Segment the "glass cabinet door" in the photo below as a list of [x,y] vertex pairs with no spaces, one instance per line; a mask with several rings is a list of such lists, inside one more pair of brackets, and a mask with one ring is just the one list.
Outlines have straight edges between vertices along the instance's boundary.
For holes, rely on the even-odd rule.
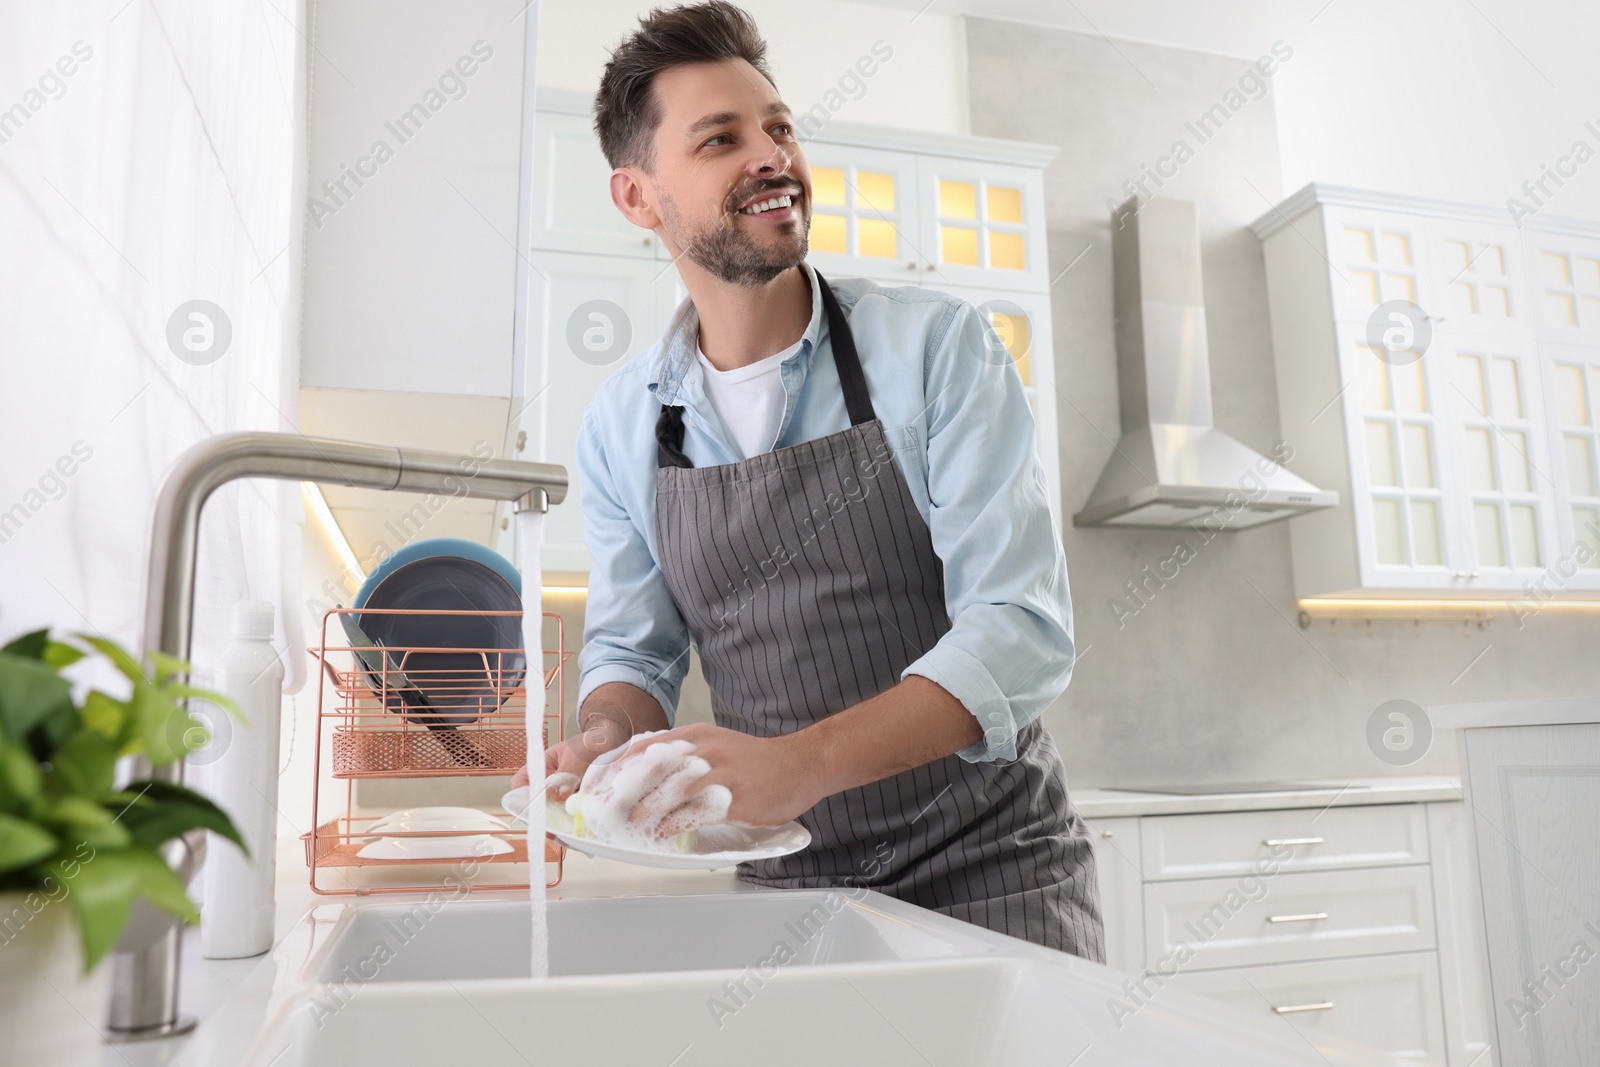
[[1517,332],[1526,335],[1531,331],[1521,244],[1515,228],[1460,220],[1435,218],[1428,221],[1430,276],[1424,289],[1425,308],[1446,330],[1484,334]]
[[1351,485],[1359,545],[1363,545],[1363,584],[1375,587],[1449,588],[1453,579],[1453,561],[1459,550],[1451,529],[1452,514],[1451,481],[1442,448],[1437,378],[1428,356],[1373,347],[1358,327],[1340,329],[1346,374],[1345,410],[1352,455]]
[[1556,540],[1552,524],[1556,491],[1554,469],[1548,461],[1542,414],[1544,400],[1537,364],[1527,343],[1449,335],[1438,340],[1430,354],[1448,378],[1452,452],[1463,487],[1464,515],[1461,528],[1467,548],[1462,566],[1468,588],[1516,589],[1529,579],[1538,577],[1552,561]]
[[1600,345],[1600,240],[1526,230],[1525,242],[1535,290],[1533,317],[1539,339],[1558,343]]
[[1541,346],[1541,361],[1544,371],[1549,446],[1557,489],[1557,552],[1550,584],[1563,588],[1600,589],[1600,347]]
[[1048,289],[1047,254],[1042,242],[1043,193],[1040,171],[1006,164],[978,164],[961,160],[919,156],[918,177],[922,216],[925,283],[931,286],[974,286],[1041,291]]
[[808,259],[823,275],[862,276],[905,284],[922,281],[923,248],[919,234],[915,155],[820,143],[814,140],[804,147],[812,182],[812,215],[810,223]]
[[1402,215],[1332,208],[1326,210],[1326,238],[1334,292],[1334,316],[1340,321],[1365,323],[1380,304],[1397,299],[1420,305],[1424,302],[1423,267],[1426,250],[1425,220]]

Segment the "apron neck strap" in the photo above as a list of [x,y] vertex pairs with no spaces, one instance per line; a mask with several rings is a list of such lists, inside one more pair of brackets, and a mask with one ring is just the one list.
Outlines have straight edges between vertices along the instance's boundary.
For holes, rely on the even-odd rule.
[[[823,305],[828,319],[830,341],[846,407],[852,426],[862,425],[876,419],[851,329],[830,287],[821,274],[814,271]],[[693,464],[682,450],[685,432],[682,407],[663,405],[655,429],[658,446],[658,467],[692,468]]]
[[870,422],[876,418],[852,332],[831,288],[820,273],[814,271],[828,320],[831,345],[846,407],[853,427]]

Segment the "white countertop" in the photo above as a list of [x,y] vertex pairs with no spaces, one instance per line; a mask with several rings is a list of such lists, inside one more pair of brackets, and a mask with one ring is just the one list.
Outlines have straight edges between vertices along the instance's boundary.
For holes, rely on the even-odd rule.
[[1490,727],[1583,724],[1600,723],[1600,696],[1557,699],[1491,702],[1433,706],[1426,709],[1434,728],[1462,729]]
[[1110,817],[1305,808],[1461,800],[1460,778],[1439,776],[1433,777],[1327,778],[1330,788],[1289,788],[1268,792],[1229,792],[1226,785],[1217,785],[1217,792],[1195,795],[1145,793],[1103,789],[1069,790],[1071,802],[1081,816],[1090,820]]

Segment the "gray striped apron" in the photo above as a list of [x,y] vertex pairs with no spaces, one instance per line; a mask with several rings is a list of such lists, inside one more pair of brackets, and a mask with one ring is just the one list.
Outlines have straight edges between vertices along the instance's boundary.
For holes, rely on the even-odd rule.
[[[872,406],[852,334],[831,288],[817,275],[850,424],[844,431],[728,464],[696,469],[683,453],[682,407],[663,406],[658,423],[657,532],[661,570],[699,651],[718,725],[762,738],[792,732],[886,690],[949,629],[941,563]],[[779,888],[864,887],[1007,934],[1104,962],[1103,936],[1092,847],[1086,828],[1069,803],[1062,763],[1051,739],[1036,719],[1018,733],[1016,761],[967,762],[955,754],[880,781],[831,795],[800,817],[813,843],[798,854],[739,866],[742,880]]]

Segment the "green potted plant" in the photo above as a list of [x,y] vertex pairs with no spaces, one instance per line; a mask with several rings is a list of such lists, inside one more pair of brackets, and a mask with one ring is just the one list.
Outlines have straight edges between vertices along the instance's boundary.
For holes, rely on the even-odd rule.
[[[154,767],[174,763],[210,739],[205,729],[183,706],[187,698],[201,698],[239,713],[229,699],[185,684],[188,665],[157,652],[147,653],[145,665],[109,639],[76,635],[89,649],[51,639],[47,630],[25,635],[0,648],[0,1063],[98,1064],[109,989],[109,967],[97,966],[115,945],[139,899],[191,923],[200,916],[161,851],[161,845],[198,827],[213,831],[244,848],[240,835],[224,812],[202,796],[175,783],[151,780],[115,785],[115,762],[121,757],[142,753]],[[105,657],[130,683],[125,698],[91,688],[79,701],[62,671],[92,652]]]

